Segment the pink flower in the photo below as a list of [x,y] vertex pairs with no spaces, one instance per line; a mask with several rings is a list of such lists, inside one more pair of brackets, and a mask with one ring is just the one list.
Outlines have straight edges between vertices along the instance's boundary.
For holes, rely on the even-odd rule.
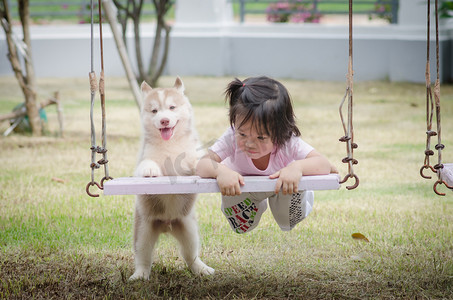
[[303,0],[296,0],[292,2],[285,1],[274,3],[269,4],[266,9],[267,17],[267,21],[272,22],[287,22],[289,21],[299,23],[319,23],[321,15],[318,13],[314,14],[312,13],[313,5],[308,5],[303,2]]
[[381,13],[386,11],[386,9],[384,5],[376,5],[376,11]]
[[289,10],[290,8],[290,4],[288,3],[280,2],[276,4],[276,8],[280,10]]

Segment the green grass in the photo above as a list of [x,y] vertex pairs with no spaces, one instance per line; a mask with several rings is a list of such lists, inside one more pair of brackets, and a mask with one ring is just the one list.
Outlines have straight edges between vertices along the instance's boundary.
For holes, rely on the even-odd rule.
[[[62,1],[61,5],[58,1],[30,0],[30,12],[33,22],[40,24],[50,22],[86,23],[90,23],[90,1],[85,1],[85,7],[83,1],[79,0],[69,1]],[[327,2],[320,1],[317,6],[322,15],[326,12],[342,14],[347,14],[349,8],[347,1]],[[266,20],[265,12],[270,2],[259,2],[251,1],[246,3],[245,7],[247,11],[255,11],[251,14],[256,14],[264,20]],[[375,4],[376,0],[361,0],[361,3],[354,4],[354,13],[361,14],[368,14],[375,11]],[[142,21],[147,22],[154,21],[154,7],[150,2],[144,1],[143,8]],[[10,3],[11,14],[15,20],[19,20],[17,9],[17,4],[14,1]],[[238,1],[233,1],[233,10],[235,16],[239,16],[240,6]],[[175,10],[173,6],[167,16],[169,20],[173,20],[175,15]],[[97,1],[94,1],[96,6],[95,11],[97,15]],[[249,12],[247,15],[251,16]]]
[[[0,138],[0,299],[42,298],[176,299],[453,299],[453,193],[442,188],[447,197],[436,196],[432,190],[433,180],[424,180],[419,175],[425,145],[424,88],[422,84],[378,82],[358,82],[354,85],[356,142],[360,145],[355,154],[360,163],[355,167],[361,182],[357,190],[316,191],[315,207],[310,216],[290,232],[281,232],[269,212],[265,213],[257,229],[245,235],[233,233],[220,211],[220,196],[216,194],[201,194],[197,203],[202,260],[217,270],[214,276],[199,278],[192,275],[179,257],[176,243],[170,236],[161,236],[150,281],[127,282],[127,278],[133,273],[132,234],[134,196],[87,197],[85,187],[90,179],[89,92],[88,79],[38,79],[39,94],[42,100],[59,90],[64,107],[65,121],[65,138],[57,138],[58,124],[54,106],[47,108],[49,135],[39,138],[15,134]],[[304,139],[323,153],[345,174],[346,168],[340,161],[345,156],[344,145],[337,141],[343,135],[337,111],[345,87],[343,83],[283,80],[293,97],[298,120]],[[124,78],[106,78],[108,142],[110,174],[114,177],[129,176],[133,172],[140,136],[138,112]],[[228,125],[227,115],[222,93],[231,78],[188,77],[183,79],[194,108],[197,128],[203,142],[207,143],[219,136]],[[442,98],[444,161],[453,163],[453,85],[443,85],[441,92]],[[0,114],[7,113],[23,100],[14,78],[1,78]],[[356,232],[364,234],[370,242],[355,240],[350,235]],[[163,77],[160,83],[164,86],[173,85],[174,78]],[[96,108],[96,125],[100,134],[100,111]],[[0,126],[1,133],[9,126],[4,121]],[[96,173],[97,180],[103,176],[100,171]],[[61,184],[53,178],[65,180]]]
[[[71,1],[57,1],[35,0],[30,0],[29,6],[31,19],[36,23],[58,22],[79,23],[91,23],[90,5],[90,1],[75,0]],[[155,20],[154,13],[154,5],[149,1],[145,1],[142,8],[142,14],[141,19],[145,22],[149,22]],[[12,17],[16,20],[19,20],[18,13],[18,4],[13,1],[10,4],[10,9]],[[170,8],[168,15],[169,20],[174,18],[174,8]],[[94,14],[98,15],[98,1],[93,1],[95,6],[94,9]],[[98,17],[95,15],[95,22],[98,22]]]

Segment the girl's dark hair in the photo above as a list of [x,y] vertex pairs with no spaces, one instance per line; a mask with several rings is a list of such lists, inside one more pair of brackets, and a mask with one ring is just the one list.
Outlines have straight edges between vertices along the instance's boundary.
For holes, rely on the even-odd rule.
[[[259,134],[265,134],[271,137],[273,143],[279,147],[283,146],[293,135],[300,136],[300,132],[296,125],[295,118],[289,93],[281,83],[273,79],[264,76],[247,78],[243,82],[236,78],[228,85],[225,91],[226,99],[229,103],[229,114],[230,126],[239,128],[250,120]],[[242,119],[240,124],[236,124],[238,115]]]

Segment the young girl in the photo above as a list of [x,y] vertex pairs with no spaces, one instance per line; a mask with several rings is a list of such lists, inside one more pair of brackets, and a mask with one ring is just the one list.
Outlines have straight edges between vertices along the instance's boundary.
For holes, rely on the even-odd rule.
[[[201,177],[216,178],[222,195],[222,211],[231,225],[232,229],[238,233],[244,233],[252,230],[257,226],[262,214],[267,208],[268,201],[273,215],[282,230],[289,231],[312,211],[314,195],[312,191],[298,191],[298,184],[302,175],[315,175],[330,174],[331,166],[327,159],[308,144],[299,138],[300,132],[295,123],[295,118],[290,97],[285,87],[279,82],[267,77],[251,77],[242,82],[237,78],[229,84],[225,92],[229,107],[229,117],[231,126],[213,146],[208,149],[208,154],[199,161],[196,172]],[[244,184],[243,175],[263,175],[273,179],[277,178],[275,192],[265,193],[241,193],[240,186]]]

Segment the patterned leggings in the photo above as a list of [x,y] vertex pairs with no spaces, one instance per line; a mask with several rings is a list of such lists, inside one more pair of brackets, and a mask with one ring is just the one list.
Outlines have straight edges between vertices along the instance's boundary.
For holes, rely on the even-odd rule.
[[258,224],[262,215],[267,208],[268,202],[274,218],[283,231],[288,231],[294,228],[296,224],[303,220],[311,211],[313,206],[314,196],[313,191],[300,191],[292,195],[274,194],[273,192],[243,193],[238,196],[222,196],[222,204],[221,208],[231,227],[237,233],[244,233],[253,230]]

